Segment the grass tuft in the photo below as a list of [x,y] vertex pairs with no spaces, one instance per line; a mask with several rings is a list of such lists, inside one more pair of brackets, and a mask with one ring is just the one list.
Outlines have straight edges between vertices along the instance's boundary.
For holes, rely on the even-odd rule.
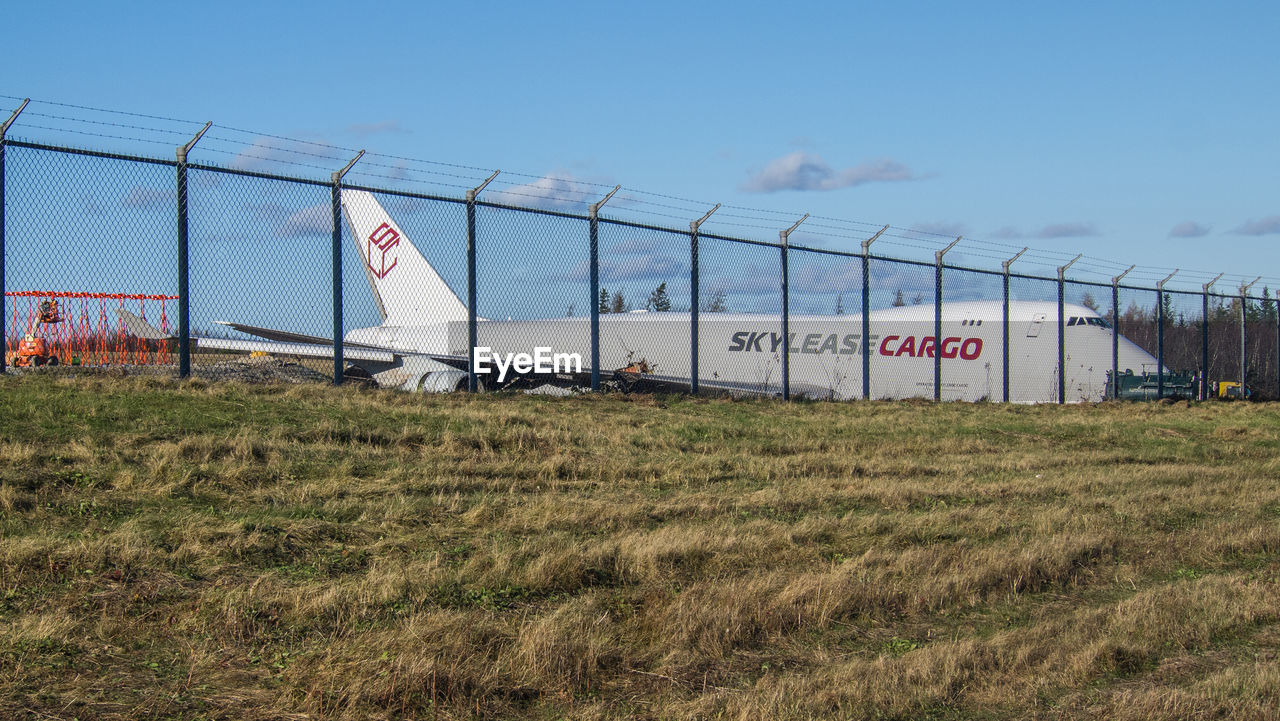
[[571,718],[1275,719],[1280,685],[1280,407],[1260,404],[1022,406],[905,402],[827,404],[654,397],[431,396],[307,385],[265,386],[48,373],[0,377],[0,718],[372,719]]

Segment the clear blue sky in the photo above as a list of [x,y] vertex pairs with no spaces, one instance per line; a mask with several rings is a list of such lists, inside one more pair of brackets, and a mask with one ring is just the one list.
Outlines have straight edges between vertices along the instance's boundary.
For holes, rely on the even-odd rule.
[[[601,194],[614,184],[692,201],[629,206],[652,221],[684,228],[706,202],[778,212],[776,216],[739,210],[712,230],[769,239],[802,213],[899,228],[880,252],[920,256],[955,234],[967,236],[953,258],[989,268],[1025,244],[1041,251],[1026,269],[1041,269],[1081,251],[1094,260],[1088,278],[1097,279],[1137,262],[1143,284],[1183,267],[1182,287],[1194,287],[1221,270],[1234,282],[1261,274],[1280,286],[1280,99],[1280,5],[1273,2],[1046,3],[751,3],[441,3],[395,2],[53,3],[12,3],[4,12],[0,94],[200,122],[409,158],[471,166],[442,181],[473,186],[489,167],[527,174],[501,176],[510,192],[515,184]],[[806,236],[804,225],[792,241],[857,249],[856,232]],[[13,135],[96,147],[103,140],[21,127]],[[167,142],[140,151],[171,158],[173,144]],[[231,157],[199,152],[192,157],[217,164]],[[908,227],[941,234],[912,240]],[[28,126],[54,123],[36,116]]]

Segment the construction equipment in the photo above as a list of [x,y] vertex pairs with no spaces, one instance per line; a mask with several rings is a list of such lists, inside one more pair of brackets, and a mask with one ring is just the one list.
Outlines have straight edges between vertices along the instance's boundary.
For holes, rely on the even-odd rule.
[[1242,384],[1237,381],[1221,381],[1216,384],[1216,396],[1221,399],[1249,399],[1252,395],[1252,389],[1244,386],[1242,392]]
[[[1123,372],[1112,381],[1111,372],[1107,371],[1108,383],[1108,395],[1119,400],[1153,400],[1161,398],[1173,398],[1196,399],[1199,380],[1197,373],[1183,373],[1165,372],[1162,379],[1160,374],[1144,368],[1142,373],[1134,374],[1130,369]],[[1114,396],[1111,390],[1114,386]]]
[[63,322],[56,300],[49,299],[41,302],[24,338],[19,342],[17,351],[11,360],[12,366],[24,368],[59,365],[59,358],[53,346],[41,333],[41,327]]

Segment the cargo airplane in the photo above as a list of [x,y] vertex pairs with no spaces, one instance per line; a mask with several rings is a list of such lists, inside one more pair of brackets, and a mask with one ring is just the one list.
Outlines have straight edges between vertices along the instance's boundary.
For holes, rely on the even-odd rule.
[[[466,388],[470,355],[466,306],[369,191],[342,190],[342,211],[360,256],[383,323],[348,331],[341,346],[349,374],[371,377],[380,385],[408,390],[446,392]],[[1002,302],[966,301],[943,304],[941,344],[934,339],[934,306],[918,305],[875,310],[869,316],[871,398],[934,397],[934,352],[941,352],[942,399],[970,401],[1003,397]],[[691,316],[689,312],[636,312],[599,315],[601,379],[658,388],[689,388]],[[773,314],[704,312],[699,315],[699,385],[707,390],[770,395],[780,393],[782,338],[779,318]],[[849,399],[862,397],[862,324],[860,314],[790,316],[790,389],[794,395],[828,399]],[[500,372],[492,362],[477,381],[485,388],[583,387],[590,377],[590,319],[569,317],[532,320],[477,319],[477,350],[494,357],[543,349],[587,359],[577,373]],[[1057,303],[1013,300],[1009,307],[1010,400],[1017,402],[1054,402],[1058,400]],[[1106,320],[1085,306],[1065,305],[1065,402],[1103,400],[1112,363],[1112,332]],[[291,356],[334,357],[332,339],[236,323],[218,322],[255,339],[192,338],[196,347]],[[1157,359],[1127,339],[1119,337],[1120,372],[1155,367]],[[121,320],[137,336],[154,341],[173,338],[123,310]]]

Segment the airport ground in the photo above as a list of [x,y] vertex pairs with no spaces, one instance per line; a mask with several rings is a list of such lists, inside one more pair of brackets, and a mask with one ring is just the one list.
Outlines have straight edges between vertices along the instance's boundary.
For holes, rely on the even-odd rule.
[[1030,406],[916,402],[794,403],[655,397],[422,396],[381,390],[40,372],[0,378],[0,717],[20,719],[403,719],[520,718],[1275,719],[1280,697],[1280,405],[1239,403]]

